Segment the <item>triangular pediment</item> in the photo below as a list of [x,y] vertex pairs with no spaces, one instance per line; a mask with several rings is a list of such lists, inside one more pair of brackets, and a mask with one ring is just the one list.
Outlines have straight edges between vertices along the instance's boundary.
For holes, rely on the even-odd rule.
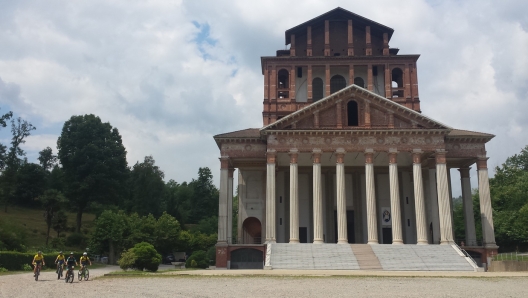
[[[356,85],[351,85],[284,117],[260,129],[260,131],[273,130],[368,130],[450,130],[452,128],[391,100],[369,91]],[[354,105],[357,105],[357,114],[349,113],[349,109],[354,112]],[[349,123],[349,118],[357,117],[357,122]]]

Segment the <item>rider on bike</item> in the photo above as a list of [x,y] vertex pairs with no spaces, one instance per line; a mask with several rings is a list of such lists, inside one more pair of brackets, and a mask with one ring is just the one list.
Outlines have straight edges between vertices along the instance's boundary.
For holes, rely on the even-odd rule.
[[34,266],[34,276],[36,275],[36,271],[37,267],[40,267],[42,262],[42,265],[45,265],[45,262],[44,257],[41,251],[37,251],[39,252],[35,255],[33,260],[32,263]]
[[57,257],[55,261],[55,264],[57,264],[57,269],[56,273],[58,273],[59,267],[60,266],[62,267],[63,266],[65,261],[65,257],[62,251],[60,251],[58,256]]
[[79,273],[82,273],[88,262],[91,266],[92,265],[91,261],[87,255],[87,252],[85,252],[84,251],[83,256],[80,257],[81,269],[80,267]]
[[67,269],[70,270],[70,269],[73,270],[74,268],[74,266],[78,265],[78,264],[74,256],[74,254],[75,253],[71,252],[69,257],[66,260]]

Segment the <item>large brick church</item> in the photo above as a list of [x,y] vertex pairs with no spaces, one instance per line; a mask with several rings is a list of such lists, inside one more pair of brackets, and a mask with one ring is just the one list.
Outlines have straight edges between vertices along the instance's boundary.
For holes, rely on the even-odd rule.
[[[484,258],[497,250],[493,227],[485,144],[495,136],[490,134],[456,129],[422,114],[418,89],[417,54],[401,54],[399,49],[389,46],[393,29],[341,8],[337,8],[285,31],[285,43],[290,49],[277,51],[275,56],[261,57],[263,80],[263,127],[218,134],[214,138],[220,150],[221,167],[216,268],[246,268],[252,261],[258,269],[266,258],[267,246],[276,243],[350,244],[438,245],[454,243],[450,168],[459,170],[462,189],[466,235],[463,246],[467,249],[480,252]],[[477,167],[483,239],[476,239],[469,167]],[[238,189],[238,224],[236,236],[232,233],[232,201],[234,189]],[[233,186],[235,168],[238,176],[238,187]]]

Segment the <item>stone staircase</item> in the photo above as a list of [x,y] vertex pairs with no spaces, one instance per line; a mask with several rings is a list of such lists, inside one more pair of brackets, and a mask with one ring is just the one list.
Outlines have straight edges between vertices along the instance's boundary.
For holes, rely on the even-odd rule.
[[455,247],[450,245],[380,245],[356,244],[347,245],[339,244],[297,244],[276,243],[267,245],[265,268],[270,269],[333,270],[382,270],[405,271],[476,271],[476,266]]

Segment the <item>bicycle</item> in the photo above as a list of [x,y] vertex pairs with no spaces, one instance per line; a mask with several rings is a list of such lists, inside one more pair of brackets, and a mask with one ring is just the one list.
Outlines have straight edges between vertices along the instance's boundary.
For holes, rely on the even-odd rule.
[[68,282],[72,283],[74,279],[73,266],[68,266],[68,270],[67,270],[65,278],[65,282],[68,283]]
[[63,275],[63,265],[59,263],[57,268],[57,272],[58,278],[59,280]]
[[87,265],[82,265],[82,267],[78,274],[78,278],[79,282],[80,280],[81,282],[84,277],[84,279],[86,282],[89,278],[89,271],[87,267]]
[[36,268],[35,273],[34,275],[35,281],[38,281],[38,278],[40,274],[41,266],[38,262],[37,264],[33,265],[38,267]]

